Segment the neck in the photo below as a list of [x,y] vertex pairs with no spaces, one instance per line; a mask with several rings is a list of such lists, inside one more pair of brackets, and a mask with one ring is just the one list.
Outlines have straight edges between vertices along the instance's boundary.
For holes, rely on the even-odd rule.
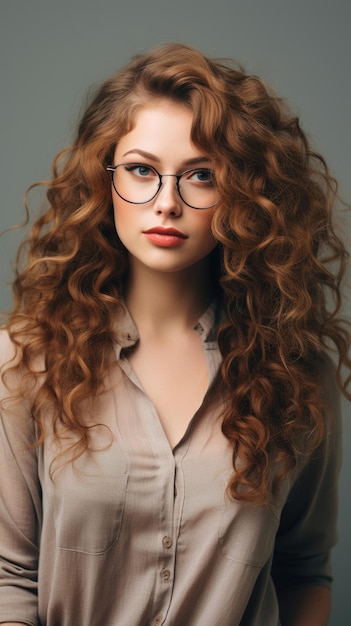
[[163,331],[169,332],[169,328],[183,330],[191,329],[212,301],[215,291],[211,274],[210,259],[207,257],[186,270],[175,272],[156,272],[140,264],[135,259],[131,265],[126,288],[126,302],[129,310],[140,332],[156,332],[159,336]]

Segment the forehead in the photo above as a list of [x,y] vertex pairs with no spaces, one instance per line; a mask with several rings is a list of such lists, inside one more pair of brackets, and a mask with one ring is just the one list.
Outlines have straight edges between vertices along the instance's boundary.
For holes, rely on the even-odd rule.
[[193,114],[191,109],[188,105],[165,99],[160,99],[149,103],[139,108],[134,117],[134,123],[132,129],[121,138],[116,147],[115,155],[119,158],[134,149],[151,153],[161,160],[172,156],[176,159],[187,159],[201,155],[200,151],[193,143],[191,139],[191,132],[193,121]]

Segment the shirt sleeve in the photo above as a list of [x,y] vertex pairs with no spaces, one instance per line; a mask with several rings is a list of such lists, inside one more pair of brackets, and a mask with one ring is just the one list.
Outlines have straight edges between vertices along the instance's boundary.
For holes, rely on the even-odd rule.
[[[0,388],[1,411],[0,416],[0,622],[9,621],[22,622],[34,626],[38,624],[37,582],[38,552],[41,522],[41,493],[38,475],[37,450],[32,446],[35,439],[34,425],[25,406],[25,401],[13,401],[8,398],[11,394],[1,381]],[[1,332],[0,345],[1,356],[8,353],[8,343]]]
[[323,375],[323,389],[329,417],[326,436],[323,444],[303,468],[293,486],[283,509],[279,528],[276,539],[272,570],[272,574],[277,590],[294,585],[320,585],[330,587],[332,582],[331,551],[337,540],[338,478],[342,459],[341,438],[340,398],[335,381],[335,373],[329,365]]

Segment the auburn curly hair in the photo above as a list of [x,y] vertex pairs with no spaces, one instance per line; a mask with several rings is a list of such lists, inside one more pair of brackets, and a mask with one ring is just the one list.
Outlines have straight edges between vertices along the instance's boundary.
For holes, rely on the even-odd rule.
[[[39,381],[30,408],[39,428],[39,446],[44,440],[43,408],[53,409],[55,433],[63,428],[80,436],[74,452],[77,457],[89,448],[89,428],[79,416],[81,402],[98,394],[112,362],[111,344],[117,332],[114,328],[116,308],[122,305],[124,280],[128,267],[126,253],[116,234],[111,207],[111,182],[105,166],[110,165],[117,141],[132,128],[136,111],[151,99],[163,97],[187,104],[193,111],[192,141],[207,155],[215,156],[215,175],[221,198],[213,216],[213,232],[217,240],[218,280],[227,311],[226,320],[219,329],[218,340],[223,359],[217,385],[227,399],[223,413],[223,432],[233,445],[233,474],[228,488],[234,498],[264,503],[280,479],[295,466],[297,453],[310,454],[320,446],[325,435],[325,408],[322,403],[318,367],[328,347],[338,354],[337,380],[346,395],[350,376],[342,383],[341,370],[351,366],[348,354],[350,339],[347,322],[338,318],[341,302],[340,284],[348,254],[333,228],[332,213],[338,190],[323,158],[312,150],[297,118],[291,115],[281,100],[257,77],[248,75],[232,62],[209,59],[191,47],[179,44],[167,44],[134,58],[132,62],[101,85],[81,119],[73,145],[59,154],[54,162],[52,179],[47,190],[48,207],[36,221],[19,252],[14,287],[14,307],[5,324],[27,373]],[[45,355],[45,365],[39,371],[35,364],[39,355]]]

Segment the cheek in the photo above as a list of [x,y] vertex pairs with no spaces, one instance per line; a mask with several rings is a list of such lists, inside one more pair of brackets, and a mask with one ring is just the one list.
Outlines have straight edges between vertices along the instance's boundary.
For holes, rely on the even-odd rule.
[[204,218],[200,222],[197,227],[198,232],[205,243],[206,240],[210,246],[212,244],[216,246],[217,241],[214,237],[212,231],[212,214],[208,215],[200,216]]
[[114,220],[116,231],[121,240],[127,235],[130,229],[133,222],[131,211],[129,206],[124,206],[127,204],[119,199],[114,199],[113,203],[114,215]]

